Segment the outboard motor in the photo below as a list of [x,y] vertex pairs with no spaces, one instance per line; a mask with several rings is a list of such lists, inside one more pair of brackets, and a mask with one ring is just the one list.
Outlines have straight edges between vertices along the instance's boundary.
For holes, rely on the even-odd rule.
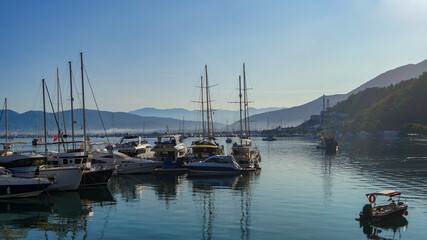
[[365,204],[363,208],[362,209],[362,210],[359,215],[360,215],[360,219],[361,221],[366,220],[371,220],[372,216],[372,206],[369,204]]

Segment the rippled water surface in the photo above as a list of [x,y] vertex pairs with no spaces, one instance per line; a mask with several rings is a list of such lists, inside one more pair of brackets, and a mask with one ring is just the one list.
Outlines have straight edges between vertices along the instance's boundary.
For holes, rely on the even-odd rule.
[[[23,238],[46,239],[259,239],[366,239],[374,234],[385,239],[424,239],[427,235],[427,180],[427,141],[422,139],[345,139],[337,156],[327,156],[315,147],[315,142],[310,138],[280,138],[274,142],[266,142],[256,139],[256,143],[261,151],[262,159],[260,172],[225,178],[189,178],[185,175],[177,176],[134,175],[113,177],[106,188],[95,188],[82,191],[44,194],[38,198],[0,201],[0,238],[13,239]],[[409,215],[396,221],[374,226],[361,226],[355,219],[363,205],[367,203],[365,193],[392,188],[401,191],[409,205]],[[226,151],[231,152],[230,145],[225,145]],[[218,141],[225,144],[224,139]]]

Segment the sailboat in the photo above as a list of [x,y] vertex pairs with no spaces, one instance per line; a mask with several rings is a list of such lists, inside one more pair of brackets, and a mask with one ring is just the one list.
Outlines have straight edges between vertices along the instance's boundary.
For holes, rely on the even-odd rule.
[[[91,156],[89,156],[90,152],[86,151],[89,144],[90,145],[86,137],[86,124],[85,105],[84,82],[84,75],[83,54],[80,52],[81,68],[82,89],[83,121],[83,140],[80,148],[76,148],[76,143],[78,143],[74,141],[74,119],[73,100],[74,102],[72,87],[72,77],[71,62],[69,62],[70,76],[71,111],[72,133],[72,148],[62,153],[60,152],[59,141],[58,144],[58,153],[55,159],[49,159],[49,163],[54,164],[61,166],[73,166],[83,168],[83,172],[80,183],[79,187],[82,187],[98,185],[103,185],[107,184],[112,174],[115,170],[115,165],[108,166],[104,166],[101,168],[96,168],[91,165]],[[58,122],[58,136],[60,136],[59,120]],[[58,107],[58,119],[59,117],[59,105]],[[58,97],[59,95],[59,88],[58,90]],[[59,103],[59,97],[58,100]]]
[[[17,144],[27,144],[24,142],[7,142],[7,119],[6,121],[6,143],[2,143],[4,148],[0,156],[0,166],[8,169],[16,173],[23,173],[37,176],[51,180],[54,183],[47,187],[47,190],[59,190],[63,191],[72,190],[76,190],[79,186],[82,175],[82,170],[77,167],[56,167],[47,165],[47,157],[33,152],[21,152],[13,150],[13,146]],[[44,79],[42,80],[43,88],[43,96],[44,94]],[[47,145],[45,145],[45,152],[47,155]],[[46,141],[46,134],[45,139]]]
[[[261,160],[261,156],[258,149],[252,145],[252,141],[250,138],[250,126],[248,106],[247,88],[246,81],[245,65],[243,62],[243,107],[242,104],[242,91],[241,76],[239,76],[239,96],[240,118],[240,141],[233,144],[232,149],[232,154],[238,163],[242,168],[259,169],[259,163]],[[242,110],[244,114],[244,120],[242,117]]]
[[[275,141],[278,140],[271,135],[269,135],[269,136],[262,139],[264,141]],[[269,130],[269,118],[267,118],[267,130]]]
[[338,148],[338,142],[331,130],[330,123],[330,115],[329,98],[327,101],[326,110],[325,107],[325,95],[323,95],[323,109],[321,113],[322,119],[322,127],[324,127],[323,132],[321,137],[318,141],[317,144],[317,148],[320,149],[325,149],[327,154],[334,154],[337,152]]
[[[196,141],[193,141],[191,147],[190,145],[191,152],[189,156],[189,162],[201,161],[209,157],[216,155],[224,155],[224,147],[215,142],[214,126],[213,121],[213,114],[211,106],[211,102],[209,88],[207,68],[207,65],[205,65],[205,81],[206,87],[203,86],[203,76],[201,76],[201,107],[202,123],[202,127],[203,131],[202,138]],[[206,101],[204,98],[204,89],[206,94]],[[206,105],[206,110],[204,110],[204,102]],[[206,124],[204,119],[206,113]]]

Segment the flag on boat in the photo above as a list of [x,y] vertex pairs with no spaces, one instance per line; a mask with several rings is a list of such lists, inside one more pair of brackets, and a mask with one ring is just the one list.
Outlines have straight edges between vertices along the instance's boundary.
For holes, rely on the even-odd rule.
[[53,139],[54,142],[57,141],[58,138],[56,134],[54,137],[54,141]]

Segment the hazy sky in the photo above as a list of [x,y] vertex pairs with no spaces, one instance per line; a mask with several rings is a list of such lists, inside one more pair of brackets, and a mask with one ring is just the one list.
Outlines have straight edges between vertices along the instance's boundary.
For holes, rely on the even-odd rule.
[[[165,1],[161,0],[141,1],[48,1],[0,0],[0,98],[8,97],[10,108],[16,111],[40,110],[40,87],[42,78],[46,78],[51,92],[55,88],[56,68],[58,66],[65,100],[69,99],[67,61],[72,60],[76,81],[80,81],[79,51],[83,51],[87,71],[101,109],[115,111],[129,111],[144,107],[170,108],[175,107],[194,108],[192,101],[198,98],[197,85],[207,63],[210,82],[218,85],[212,92],[216,108],[233,109],[227,102],[233,101],[236,94],[238,75],[242,73],[242,62],[246,63],[250,92],[254,107],[293,106],[303,104],[324,94],[346,93],[385,71],[409,63],[417,63],[427,58],[427,1],[422,0],[400,1],[391,0],[313,1],[247,1]],[[94,108],[93,101],[88,101],[89,108]]]

